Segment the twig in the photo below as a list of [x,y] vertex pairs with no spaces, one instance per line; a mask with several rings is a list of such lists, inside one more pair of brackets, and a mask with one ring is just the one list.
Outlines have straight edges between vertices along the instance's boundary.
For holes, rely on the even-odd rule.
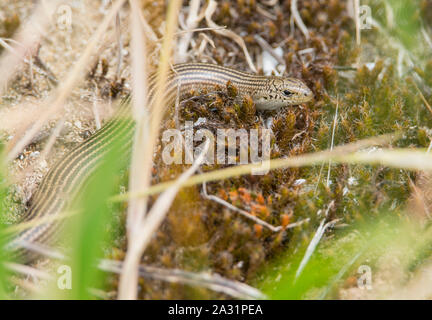
[[[144,35],[140,25],[138,12],[140,11],[137,0],[130,0],[131,10],[131,29],[132,37],[131,44],[132,66],[132,94],[133,116],[137,123],[135,133],[133,145],[131,166],[129,177],[129,190],[135,190],[145,187],[146,183],[149,179],[150,171],[143,167],[142,164],[145,159],[145,150],[149,129],[149,111],[147,97],[148,88],[147,77],[146,59],[142,58],[146,56],[146,45]],[[131,200],[128,207],[127,230],[129,237],[133,237],[134,226],[142,217],[145,213],[147,209],[146,199],[138,199],[138,201]]]
[[140,20],[141,25],[148,39],[152,42],[157,42],[158,40],[158,38],[153,30],[144,17],[141,10],[138,10],[138,12]]
[[[244,299],[265,299],[266,297],[263,293],[258,290],[243,283],[226,279],[216,274],[204,273],[196,273],[185,271],[178,269],[165,269],[141,265],[139,267],[139,276],[144,278],[176,283],[180,283],[209,289],[213,291],[220,292],[235,298]],[[104,259],[100,261],[99,266],[100,269],[107,272],[121,273],[124,263],[117,261]]]
[[431,50],[432,48],[432,41],[429,35],[423,27],[421,31],[424,38],[426,42],[430,48]]
[[[22,138],[14,145],[9,145],[8,147],[9,151],[5,160],[10,161],[16,157],[21,151],[32,139],[50,117],[61,109],[68,95],[80,78],[82,78],[84,73],[83,71],[89,61],[98,41],[104,33],[112,19],[123,4],[125,0],[117,0],[113,5],[111,9],[93,35],[83,53],[78,61],[70,72],[65,81],[61,83],[60,87],[56,91],[55,98],[51,104],[50,108],[40,115],[40,116]],[[28,127],[28,123],[23,126]]]
[[298,11],[297,4],[297,0],[291,0],[291,12],[293,16],[294,20],[301,31],[307,40],[309,40],[310,36],[309,37],[309,32],[302,19]]
[[[188,285],[206,288],[213,291],[222,293],[238,299],[265,299],[266,297],[262,292],[246,284],[224,278],[217,274],[204,273],[204,272],[197,273],[176,269],[166,269],[155,267],[139,265],[139,276],[148,279],[157,280],[166,282],[187,284]],[[49,281],[55,280],[53,276],[47,272],[29,266],[7,262],[3,265],[11,271],[37,278]],[[98,269],[107,272],[121,274],[124,262],[105,259],[101,259],[98,264]],[[63,255],[58,253],[54,256],[47,251],[39,252],[47,256],[64,262],[67,258]],[[27,287],[28,282],[17,283],[18,285]],[[32,288],[27,289],[34,291]],[[36,286],[34,289],[38,289]]]
[[[243,38],[242,38],[231,30],[212,30],[216,33],[229,38],[236,42],[242,49],[250,69],[255,73],[258,73],[254,65],[250,56]],[[217,2],[214,0],[210,0],[207,8],[205,12],[206,22],[209,27],[218,28],[219,26],[214,22],[213,22],[211,18],[215,11],[217,7]]]
[[280,64],[284,66],[285,66],[285,62],[283,58],[278,55],[271,46],[271,45],[267,43],[267,41],[260,36],[261,35],[255,34],[254,37],[257,42],[261,47],[264,51],[266,51]]
[[22,279],[14,277],[10,278],[12,279],[9,279],[11,283],[13,283],[17,286],[16,289],[19,287],[33,294],[41,295],[43,294],[43,290],[39,287],[35,285],[35,284],[28,281],[25,280],[27,279]]
[[8,82],[13,75],[18,65],[22,62],[26,55],[35,50],[40,40],[48,26],[51,20],[52,15],[59,1],[45,1],[37,5],[35,11],[28,19],[26,24],[22,26],[15,39],[21,45],[14,48],[16,52],[14,53],[11,52],[4,54],[0,61],[0,68],[2,75],[0,78],[0,95],[2,94]]

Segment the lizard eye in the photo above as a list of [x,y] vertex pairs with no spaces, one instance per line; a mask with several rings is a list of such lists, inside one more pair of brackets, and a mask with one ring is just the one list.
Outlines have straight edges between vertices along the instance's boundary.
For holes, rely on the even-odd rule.
[[283,93],[285,96],[289,97],[293,95],[294,93],[288,90],[284,90]]

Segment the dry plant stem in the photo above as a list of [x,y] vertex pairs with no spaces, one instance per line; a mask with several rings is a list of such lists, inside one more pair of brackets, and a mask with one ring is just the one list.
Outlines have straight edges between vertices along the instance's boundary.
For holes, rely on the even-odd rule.
[[[140,178],[139,185],[147,188],[150,184],[151,172],[153,161],[153,156],[154,150],[159,133],[160,125],[166,106],[164,105],[167,76],[170,66],[169,64],[172,50],[174,34],[177,28],[177,17],[181,2],[180,0],[174,0],[169,3],[167,18],[167,23],[164,41],[162,46],[159,65],[156,82],[155,96],[149,108],[152,115],[147,136],[142,146],[143,150],[142,162],[140,164],[140,172],[144,172]],[[136,210],[128,211],[128,228],[137,228],[139,231],[139,226],[142,222],[146,211]],[[145,208],[147,199],[143,198],[142,207]],[[134,231],[128,230],[128,236]]]
[[275,58],[278,62],[280,64],[284,66],[285,66],[285,62],[283,58],[277,54],[268,42],[259,35],[257,33],[254,37],[257,42],[261,47],[264,50],[271,54],[273,58]]
[[97,85],[96,87],[96,91],[93,97],[92,110],[94,117],[96,129],[98,130],[101,128],[101,124],[99,110],[98,106],[97,89]]
[[[57,124],[53,131],[52,132],[40,155],[40,160],[38,161],[45,161],[53,146],[58,136],[59,136],[65,122],[64,116]],[[12,178],[14,182],[18,182],[23,180],[26,175],[30,172],[33,172],[34,168],[34,165],[32,165],[26,168],[15,177]]]
[[[191,0],[189,6],[189,10],[188,17],[186,20],[186,26],[187,30],[191,30],[196,28],[201,20],[198,16],[200,6],[201,2],[200,0]],[[178,44],[178,55],[176,58],[179,60],[176,62],[185,62],[187,58],[187,53],[192,36],[192,32],[187,32],[179,39]]]
[[[180,283],[209,289],[213,291],[220,292],[235,298],[244,299],[266,299],[265,295],[257,289],[240,282],[227,279],[222,277],[217,274],[203,273],[197,273],[186,271],[179,269],[166,269],[142,265],[139,265],[139,276],[144,278],[174,283]],[[46,272],[24,265],[13,263],[4,263],[5,267],[11,271],[37,278],[47,280],[54,280],[53,276]],[[123,262],[105,259],[101,259],[98,264],[99,269],[106,272],[111,272],[119,274],[122,272]],[[61,253],[54,250],[45,250],[39,252],[48,257],[62,261],[66,261],[68,258]],[[24,285],[28,282],[23,282],[18,285]]]
[[[13,145],[13,143],[8,145],[8,149],[9,151],[6,160],[10,161],[16,157],[21,151],[32,139],[42,127],[48,119],[62,108],[67,97],[73,88],[83,76],[85,73],[85,69],[89,62],[96,46],[110,23],[125,1],[126,0],[117,0],[103,20],[94,34],[77,62],[64,81],[60,81],[60,86],[49,100],[52,103],[49,103],[50,107],[39,115],[41,115],[21,139]],[[22,127],[28,128],[31,123],[25,123]]]
[[157,42],[158,40],[158,38],[151,27],[146,20],[143,15],[141,9],[138,12],[140,20],[141,25],[145,33],[148,40],[152,42]]
[[356,42],[359,47],[361,43],[361,34],[359,16],[359,7],[360,5],[359,0],[354,0],[354,16],[356,31]]
[[33,277],[45,280],[51,280],[54,278],[48,273],[40,270],[26,265],[24,265],[13,263],[11,263],[7,262],[9,263],[4,263],[4,266],[11,271],[26,275],[29,275]]
[[258,13],[259,13],[265,17],[271,20],[276,21],[277,19],[276,15],[273,14],[264,9],[258,2],[256,8],[256,9]]
[[138,282],[138,268],[141,257],[154,234],[164,219],[176,195],[180,189],[183,182],[189,178],[199,167],[203,163],[210,144],[207,140],[202,152],[190,168],[179,177],[173,185],[158,197],[152,208],[146,217],[138,226],[140,232],[134,232],[132,241],[129,241],[128,247],[122,272],[120,277],[119,292],[119,299],[136,299]]
[[[33,58],[27,59],[28,58],[23,58],[24,62],[29,65],[30,71],[32,74],[34,69],[36,71],[40,74],[46,77],[50,80],[56,82],[55,77],[46,70],[41,69],[41,64],[43,65],[39,57],[35,56],[33,62]],[[22,47],[22,45],[16,41],[12,39],[8,39],[0,38],[0,45],[11,53],[17,56],[20,56],[20,53],[18,52],[11,46],[5,41],[8,40],[13,43]]]
[[34,252],[41,256],[44,256],[52,259],[59,260],[66,260],[66,256],[61,252],[51,247],[39,244],[32,242],[25,241],[21,241],[19,244],[20,247],[25,249],[28,251]]
[[38,286],[30,282],[25,280],[26,279],[16,278],[13,277],[9,279],[10,282],[14,284],[18,287],[23,289],[35,295],[41,296],[43,294],[43,290]]
[[207,183],[203,182],[202,194],[204,198],[209,200],[214,201],[228,208],[229,209],[238,213],[250,220],[251,220],[260,225],[272,231],[273,232],[279,232],[282,228],[282,226],[278,226],[276,227],[254,216],[248,212],[239,208],[238,208],[226,201],[216,196],[208,194],[206,188],[206,184]]
[[[38,72],[41,75],[45,77],[53,83],[58,85],[58,81],[57,79],[53,73],[42,61],[39,57],[40,44],[39,44],[35,54],[32,58],[32,60],[35,59],[32,62],[31,68]],[[10,42],[23,48],[23,45],[21,44],[17,41],[13,39],[7,38],[0,38],[0,45],[1,45],[12,53],[18,56],[19,56],[19,54],[14,48],[10,46],[7,42]],[[30,61],[26,58],[22,59],[26,64],[30,65]]]
[[116,36],[118,51],[118,59],[116,73],[116,78],[118,79],[120,78],[121,68],[123,61],[123,49],[122,38],[120,21],[120,17],[118,12],[117,11],[116,18]]
[[41,153],[41,159],[44,161],[50,152],[57,138],[60,134],[65,122],[65,118],[63,117],[57,124],[49,138],[44,148]]
[[432,41],[426,30],[423,27],[421,31],[424,38],[426,42],[432,51]]
[[332,280],[330,284],[326,287],[323,293],[319,296],[318,300],[324,300],[327,295],[332,288],[333,288],[333,284],[341,280],[342,278],[350,268],[362,255],[365,251],[365,248],[364,248],[358,252],[348,263],[344,265],[338,273]]
[[183,35],[189,33],[193,33],[205,31],[223,30],[227,29],[226,28],[226,26],[219,26],[221,27],[216,27],[214,28],[210,27],[196,28],[185,30],[179,31],[175,33],[175,36]]
[[[264,299],[266,298],[264,294],[258,290],[243,283],[226,279],[216,274],[204,273],[196,273],[185,271],[178,269],[165,269],[141,265],[139,267],[139,276],[147,279],[151,279],[163,281],[167,281],[173,283],[180,283],[209,289],[214,291],[223,293],[232,297],[242,299]],[[105,259],[100,261],[99,266],[100,269],[107,272],[117,273],[121,273],[123,262]]]
[[50,18],[60,1],[55,0],[49,1],[41,1],[37,6],[34,12],[28,20],[28,22],[19,30],[14,40],[21,45],[15,45],[13,52],[5,52],[0,60],[0,68],[2,75],[0,78],[0,96],[3,92],[4,88],[6,88],[8,82],[13,75],[16,69],[30,51],[37,49],[37,45],[44,34],[51,20]]
[[[334,144],[334,140],[337,123],[338,111],[339,101],[337,97],[335,116],[334,117],[332,133],[331,142],[330,151],[333,150]],[[330,182],[331,166],[332,164],[330,159],[329,161],[328,168],[327,181],[326,186],[328,187]]]
[[431,113],[432,115],[432,108],[431,106],[426,99],[421,91],[418,87],[416,83],[413,80],[413,83],[417,91],[418,91],[423,102],[427,108]]
[[429,210],[428,206],[426,202],[425,195],[422,189],[416,185],[407,172],[407,177],[409,181],[410,186],[413,191],[412,199],[421,206],[424,212],[429,220],[431,219],[431,214]]
[[[203,182],[203,188],[202,190],[204,198],[214,201],[226,207],[231,210],[239,213],[247,219],[251,220],[257,224],[261,225],[266,228],[273,232],[279,232],[284,228],[281,226],[276,227],[260,219],[248,212],[234,206],[228,202],[214,195],[208,195],[206,188],[206,184],[207,183]],[[308,218],[288,225],[283,229],[290,229],[301,225],[311,220]]]
[[[169,3],[167,15],[165,37],[162,46],[158,71],[156,82],[155,97],[148,111],[152,112],[151,122],[147,127],[148,133],[145,138],[142,145],[134,146],[132,157],[132,165],[131,170],[134,170],[134,157],[143,161],[136,164],[135,173],[139,168],[140,178],[137,184],[145,189],[149,187],[153,160],[153,154],[159,132],[160,125],[165,109],[164,102],[167,77],[172,49],[172,43],[177,27],[177,17],[181,4],[181,0],[174,0]],[[157,215],[155,213],[159,213],[157,203],[165,195],[161,195],[158,199],[147,217],[145,219],[145,213],[147,206],[147,197],[140,198],[137,203],[131,202],[132,209],[128,210],[128,244],[123,271],[120,276],[118,299],[136,299],[138,282],[138,270],[139,262],[150,238],[153,234],[153,229],[158,227],[158,218],[163,219],[165,212],[160,210],[161,214]],[[171,195],[174,189],[176,195],[176,188],[175,185],[165,193]],[[143,128],[138,127],[137,128],[137,136]],[[184,180],[184,173],[178,181]],[[135,155],[137,150],[140,154],[139,156]],[[135,3],[131,0],[131,4]],[[168,210],[170,202],[166,210]]]
[[[148,89],[147,80],[146,55],[145,40],[138,13],[140,10],[137,0],[130,0],[131,28],[132,37],[131,42],[132,68],[132,88],[133,116],[137,123],[134,139],[130,172],[129,179],[129,190],[138,190],[147,186],[146,181],[148,181],[150,176],[150,170],[143,168],[142,164],[145,160],[146,155],[145,150],[149,136],[149,111],[147,105],[147,95]],[[144,215],[147,207],[145,198],[132,200],[129,202],[128,211],[127,230],[129,239],[133,239],[134,225],[140,221]]]
[[54,215],[45,216],[40,218],[36,218],[29,221],[23,222],[9,226],[6,228],[2,230],[2,234],[8,234],[17,233],[36,226],[46,223],[48,223],[68,218],[78,213],[78,211],[63,211],[61,214],[53,216]]
[[217,7],[217,2],[213,0],[210,0],[207,8],[205,11],[205,16],[207,24],[210,28],[215,28],[214,32],[221,35],[229,38],[236,42],[242,49],[245,55],[245,57],[251,70],[255,73],[258,73],[254,65],[250,56],[243,38],[242,38],[231,30],[216,30],[216,28],[221,28],[214,22],[213,22],[211,18],[215,11]]
[[[206,182],[202,182],[202,195],[205,199],[216,202],[221,205],[222,205],[235,212],[239,213],[243,216],[266,228],[267,228],[273,232],[279,232],[282,228],[282,226],[275,227],[268,223],[262,220],[248,212],[239,208],[220,198],[214,195],[209,195],[207,191],[207,187]],[[193,159],[193,156],[188,148],[185,147],[186,155],[189,159]],[[177,111],[179,107],[179,102],[178,100],[179,96],[177,94],[176,109]],[[203,174],[203,170],[199,167],[197,171],[199,174]],[[185,146],[185,142],[183,136],[181,136],[183,146]],[[179,129],[179,126],[176,128]]]
[[298,11],[297,4],[297,0],[291,0],[291,12],[293,16],[295,22],[307,40],[309,39],[309,32],[302,19]]
[[[421,169],[432,170],[432,156],[419,151],[389,150],[384,150],[372,154],[364,152],[362,153],[353,153],[360,149],[372,146],[386,144],[397,139],[402,135],[399,133],[394,133],[366,139],[336,147],[331,151],[327,150],[294,157],[274,159],[265,161],[261,164],[254,164],[240,165],[213,171],[194,176],[189,179],[182,186],[191,186],[205,182],[220,180],[247,174],[251,174],[252,170],[256,170],[263,166],[270,169],[307,166],[314,165],[326,162],[330,159],[336,162],[341,163],[345,162],[371,164],[383,163],[394,167],[402,167],[417,170],[421,167]],[[110,200],[115,201],[126,201],[130,198],[147,196],[153,194],[159,193],[172,185],[174,181],[168,181],[150,187],[137,193],[127,193],[115,196]],[[401,159],[401,152],[405,155],[407,159]],[[400,158],[392,158],[396,156]],[[417,162],[413,160],[417,158]]]
[[325,217],[322,221],[309,245],[303,258],[296,272],[295,279],[297,280],[298,278],[301,274],[307,264],[309,260],[316,248],[316,247],[324,234],[327,228],[334,225],[338,220],[338,219],[329,222],[324,225],[326,219]]

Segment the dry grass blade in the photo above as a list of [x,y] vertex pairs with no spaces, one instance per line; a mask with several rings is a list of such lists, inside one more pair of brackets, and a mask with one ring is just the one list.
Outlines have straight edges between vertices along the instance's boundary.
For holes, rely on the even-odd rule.
[[[153,152],[159,133],[160,124],[162,120],[165,109],[164,105],[167,76],[169,69],[174,37],[177,27],[177,18],[181,3],[181,0],[171,1],[168,8],[166,29],[161,51],[159,66],[156,82],[155,97],[153,103],[148,107],[152,115],[145,139],[138,145],[134,147],[132,158],[139,158],[142,162],[134,164],[139,167],[130,168],[139,174],[140,180],[136,182],[140,186],[147,188],[150,184],[150,177],[153,160]],[[140,258],[145,248],[145,244],[140,240],[146,220],[144,218],[147,206],[147,200],[145,197],[136,203],[132,203],[132,209],[128,211],[128,240],[129,246],[126,255],[125,263],[123,271],[120,277],[119,292],[118,299],[136,299],[137,292],[138,268]],[[137,127],[137,136],[143,133],[144,127]],[[142,54],[142,52],[137,52],[136,56]],[[133,40],[135,41],[143,40],[142,38]],[[140,155],[134,155],[137,151]],[[137,21],[135,17],[133,21]]]
[[137,227],[137,232],[133,232],[133,238],[129,240],[129,245],[120,279],[119,292],[119,299],[135,299],[137,294],[138,276],[138,268],[141,257],[155,232],[162,222],[176,195],[185,181],[197,170],[204,160],[210,144],[208,139],[201,153],[192,166],[178,178],[172,186],[160,195],[145,219]]
[[[91,60],[91,56],[94,51],[99,39],[100,39],[119,10],[125,1],[126,0],[117,0],[112,6],[110,10],[90,40],[83,53],[68,75],[65,80],[60,82],[60,86],[49,101],[51,101],[50,106],[45,112],[41,113],[37,120],[20,140],[13,145],[9,144],[8,149],[9,151],[6,160],[9,161],[15,158],[21,151],[32,139],[50,117],[60,110],[72,89],[85,74],[84,70]],[[23,126],[24,128],[28,128],[31,123],[26,122]]]
[[413,83],[417,91],[418,91],[423,102],[427,108],[431,113],[432,115],[432,108],[431,106],[426,99],[421,91],[418,87],[416,83],[413,80],[412,84]]
[[[191,186],[205,182],[220,180],[238,176],[245,174],[249,174],[254,170],[264,167],[272,169],[307,166],[322,163],[331,160],[338,163],[348,162],[347,163],[375,164],[380,163],[394,167],[406,168],[416,170],[423,169],[423,164],[426,169],[432,170],[432,156],[426,154],[420,151],[394,150],[382,150],[381,152],[356,154],[352,155],[350,154],[360,149],[372,146],[385,144],[398,138],[401,134],[390,134],[362,140],[352,143],[336,147],[331,151],[328,150],[289,158],[284,158],[269,160],[259,164],[253,164],[241,165],[196,175],[187,180],[182,186]],[[112,198],[112,201],[126,201],[132,197],[142,197],[161,192],[171,186],[175,182],[169,181],[152,186],[144,191],[136,193],[126,193]],[[398,161],[403,159],[392,159],[392,156],[401,156],[401,152],[411,158],[403,163]],[[420,163],[409,162],[413,159],[416,159],[417,156]]]
[[263,38],[259,35],[257,33],[254,37],[257,42],[261,47],[264,51],[266,51],[281,65],[285,66],[286,63],[282,57],[278,55],[268,42]]
[[[262,299],[266,298],[264,294],[258,290],[241,282],[230,280],[222,277],[216,274],[204,273],[195,273],[177,269],[165,269],[141,265],[139,267],[139,276],[147,279],[151,279],[175,283],[185,284],[209,289],[214,291],[223,293],[232,297],[242,299]],[[99,268],[104,271],[116,273],[121,273],[123,263],[118,261],[108,260],[100,260]]]
[[[170,65],[170,59],[172,51],[174,34],[177,28],[177,13],[181,5],[181,1],[177,0],[170,3],[168,10],[166,31],[162,47],[156,83],[155,96],[152,103],[149,107],[152,116],[146,140],[138,147],[142,149],[143,154],[139,169],[142,174],[139,182],[140,186],[148,187],[150,184],[150,176],[153,160],[153,154],[159,132],[160,125],[165,109],[164,103],[165,97],[165,92],[167,77]],[[128,227],[133,229],[141,223],[145,214],[145,210],[134,210],[128,212]],[[144,199],[141,208],[146,209],[146,199]],[[129,237],[133,232],[133,230],[128,229]]]
[[[150,171],[142,165],[146,158],[146,153],[145,148],[149,134],[149,111],[147,105],[147,72],[145,55],[146,49],[144,34],[140,24],[140,19],[139,15],[140,9],[137,0],[130,0],[131,10],[131,29],[132,37],[131,42],[132,68],[132,90],[133,114],[137,123],[133,146],[132,156],[132,160],[129,178],[129,190],[138,190],[145,187],[150,175]],[[133,238],[134,225],[141,220],[146,210],[146,199],[136,199],[129,202],[128,211],[127,229],[129,238]]]
[[302,19],[298,11],[297,4],[297,0],[292,0],[291,3],[291,12],[293,16],[294,20],[301,31],[307,40],[310,38],[309,33],[309,32]]
[[151,27],[146,20],[142,14],[141,10],[138,11],[141,25],[146,35],[147,39],[151,41],[152,42],[157,42],[158,40],[158,38]]
[[242,49],[245,55],[245,57],[251,70],[256,73],[257,71],[248,51],[245,43],[243,39],[237,34],[230,30],[218,30],[215,28],[221,28],[214,22],[213,22],[211,18],[215,11],[217,6],[217,2],[213,0],[210,0],[207,8],[205,12],[206,21],[208,26],[216,29],[212,30],[216,33],[229,38],[236,42]]
[[9,226],[1,231],[5,233],[6,234],[17,233],[46,223],[50,223],[68,218],[78,213],[78,211],[64,211],[60,214],[56,215],[50,215],[44,216],[40,218],[36,218],[25,222],[23,222]]
[[29,266],[13,263],[4,263],[4,266],[8,269],[15,272],[26,275],[30,275],[30,276],[46,280],[51,280],[54,278],[48,273]]
[[2,70],[2,75],[0,78],[0,94],[2,93],[8,82],[13,75],[16,69],[24,59],[24,57],[32,51],[36,50],[41,37],[45,32],[51,20],[50,18],[52,15],[59,2],[59,1],[54,0],[52,1],[41,1],[37,6],[34,12],[22,29],[18,32],[14,42],[15,43],[11,51],[4,53],[0,61],[0,70]]
[[[60,134],[65,122],[65,118],[62,118],[57,124],[56,126],[50,135],[40,155],[40,161],[46,161],[47,157],[49,154],[54,145],[57,138]],[[14,182],[18,182],[24,179],[27,174],[34,170],[34,165],[25,168],[25,169],[15,177],[13,179]]]
[[[335,115],[334,117],[332,133],[331,140],[330,150],[333,150],[334,144],[334,139],[336,130],[338,114],[339,100],[337,99]],[[331,161],[330,159],[328,166],[327,182],[326,183],[327,187],[328,187],[330,182],[331,168]]]
[[24,249],[28,251],[28,252],[32,252],[36,253],[40,256],[47,257],[51,259],[60,260],[65,260],[67,256],[60,251],[52,247],[32,242],[26,241],[19,241],[18,243],[19,247]]
[[[29,70],[31,78],[30,81],[33,82],[33,70],[34,70],[43,75],[49,78],[49,76],[46,72],[42,70],[33,63],[33,57],[28,58],[30,59],[24,58],[23,60],[25,63],[29,65]],[[22,45],[11,39],[6,39],[0,38],[0,46],[1,46],[10,52],[19,57],[23,56],[4,40],[8,40],[22,47]]]

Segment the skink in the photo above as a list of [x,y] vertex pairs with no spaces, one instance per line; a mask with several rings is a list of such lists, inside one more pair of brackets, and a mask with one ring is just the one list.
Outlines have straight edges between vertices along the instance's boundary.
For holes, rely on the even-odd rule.
[[[96,169],[116,139],[122,139],[122,143],[129,153],[134,130],[134,122],[130,115],[129,104],[126,100],[121,106],[113,119],[108,122],[91,137],[73,149],[53,166],[42,181],[38,189],[32,197],[31,204],[23,218],[26,222],[49,216],[57,216],[68,207],[67,203],[80,188]],[[310,101],[313,97],[312,91],[299,79],[282,77],[254,75],[233,69],[212,64],[198,63],[175,64],[168,75],[164,101],[164,105],[168,106],[174,102],[179,92],[181,97],[192,89],[212,89],[216,86],[224,87],[229,80],[238,90],[239,97],[251,96],[258,110],[275,110],[287,105],[296,105]],[[5,247],[13,252],[13,256],[18,256],[28,262],[37,257],[37,253],[26,251],[27,243],[42,244],[51,243],[59,233],[61,219],[34,226],[18,234]],[[151,77],[149,81],[149,91],[148,104],[151,108],[154,99],[155,77]]]

